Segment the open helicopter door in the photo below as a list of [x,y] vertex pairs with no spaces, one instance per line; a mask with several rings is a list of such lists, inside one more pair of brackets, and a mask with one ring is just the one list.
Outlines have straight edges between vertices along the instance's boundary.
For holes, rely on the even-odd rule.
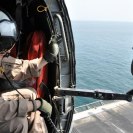
[[[49,63],[45,69],[41,76],[42,76],[41,80],[45,82],[39,82],[36,89],[37,89],[38,94],[52,104],[53,108],[52,114],[51,118],[57,129],[64,133],[68,133],[70,130],[72,120],[74,111],[74,98],[71,96],[54,96],[54,89],[56,85],[60,88],[74,88],[76,83],[75,68],[75,52],[73,36],[69,16],[65,5],[64,0],[58,1],[60,0],[51,0],[53,1],[45,0],[7,0],[0,0],[0,7],[8,11],[17,23],[20,35],[19,36],[19,40],[15,48],[16,50],[12,53],[15,57],[25,59],[32,59],[37,57],[33,51],[35,51],[39,54],[46,51],[42,48],[46,49],[49,42],[52,37],[56,38],[60,49],[58,57],[54,63]],[[35,35],[38,31],[45,35],[45,39],[44,37],[43,40],[46,44],[42,47],[38,46],[38,48],[33,48],[35,45],[30,41],[35,40],[36,35]],[[50,124],[46,119],[49,133],[53,133],[56,132],[53,127],[52,129]],[[42,49],[41,53],[36,49]],[[39,55],[39,57],[41,56],[43,55]]]

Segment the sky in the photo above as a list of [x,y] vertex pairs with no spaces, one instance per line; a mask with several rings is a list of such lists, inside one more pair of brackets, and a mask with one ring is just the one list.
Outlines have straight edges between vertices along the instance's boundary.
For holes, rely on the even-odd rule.
[[65,0],[65,2],[67,6],[71,20],[89,21],[132,21],[133,23],[133,0]]

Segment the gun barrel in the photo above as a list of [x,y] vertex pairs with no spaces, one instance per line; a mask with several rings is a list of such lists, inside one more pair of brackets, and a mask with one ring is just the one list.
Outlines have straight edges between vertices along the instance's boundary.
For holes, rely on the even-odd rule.
[[123,94],[110,92],[106,91],[107,90],[101,91],[93,90],[83,89],[67,88],[55,88],[55,96],[77,96],[88,97],[96,99],[105,100],[123,100],[132,101],[132,96],[127,94]]

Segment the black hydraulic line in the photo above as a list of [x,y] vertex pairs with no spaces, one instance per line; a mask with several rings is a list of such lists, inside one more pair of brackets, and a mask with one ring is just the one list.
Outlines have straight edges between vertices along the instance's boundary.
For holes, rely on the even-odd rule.
[[126,100],[130,102],[131,100],[132,102],[132,96],[127,94],[123,94],[110,92],[103,91],[93,90],[81,89],[65,88],[55,88],[55,96],[75,96],[90,97],[95,99],[106,100]]

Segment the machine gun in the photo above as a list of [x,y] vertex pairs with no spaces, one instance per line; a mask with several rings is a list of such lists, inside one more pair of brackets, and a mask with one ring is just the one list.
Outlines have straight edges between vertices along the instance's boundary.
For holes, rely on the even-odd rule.
[[[133,90],[131,90],[125,94],[115,93],[109,90],[99,90],[101,89],[93,90],[84,89],[68,88],[61,88],[55,87],[54,89],[55,91],[54,96],[60,97],[71,96],[77,96],[88,97],[101,100],[125,100],[129,102],[133,101],[132,100]],[[62,133],[62,131],[57,129],[55,125],[52,121],[52,120],[48,115],[43,112],[42,111],[42,116],[46,118],[48,122],[55,131],[57,133]]]
[[55,95],[58,96],[77,96],[88,97],[101,100],[125,100],[131,102],[132,100],[133,90],[131,90],[125,94],[115,93],[111,91],[106,90],[102,90],[98,89],[96,90],[80,89],[65,88],[61,88],[55,87]]

